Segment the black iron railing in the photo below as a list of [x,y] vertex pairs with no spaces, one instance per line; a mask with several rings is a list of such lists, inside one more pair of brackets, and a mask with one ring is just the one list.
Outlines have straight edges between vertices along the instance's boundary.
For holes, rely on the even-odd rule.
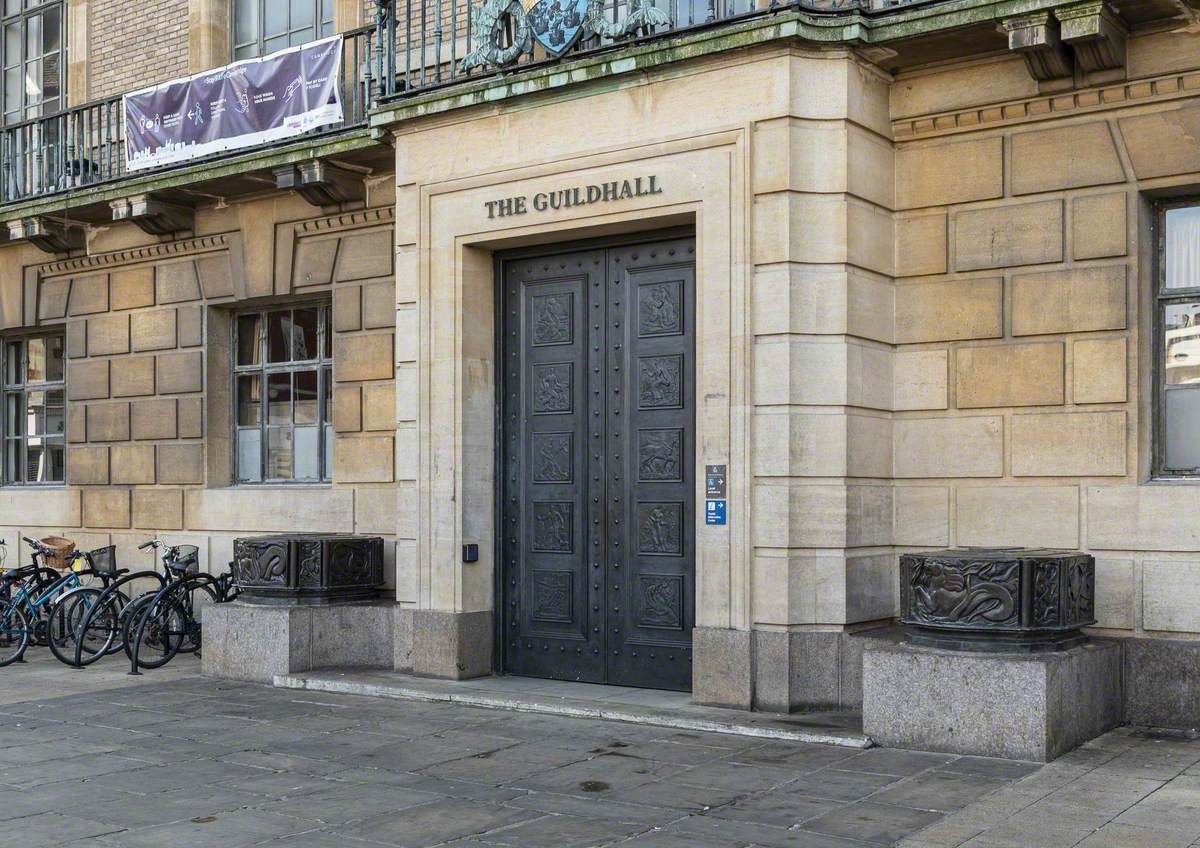
[[[0,203],[11,203],[117,180],[125,176],[125,161],[122,98],[114,96],[0,128]],[[374,69],[385,50],[380,51],[376,28],[372,26],[346,32],[344,38],[340,85],[344,116],[342,123],[316,129],[310,135],[329,134],[365,124],[374,96],[379,89],[371,77],[378,79],[378,71]],[[227,152],[209,158],[233,155]]]

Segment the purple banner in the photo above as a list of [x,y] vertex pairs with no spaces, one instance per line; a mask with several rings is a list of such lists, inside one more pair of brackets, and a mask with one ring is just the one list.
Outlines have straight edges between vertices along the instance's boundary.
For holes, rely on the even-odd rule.
[[131,171],[157,167],[299,135],[321,126],[339,123],[344,119],[338,84],[342,54],[342,36],[336,36],[245,61],[123,95],[126,168]]

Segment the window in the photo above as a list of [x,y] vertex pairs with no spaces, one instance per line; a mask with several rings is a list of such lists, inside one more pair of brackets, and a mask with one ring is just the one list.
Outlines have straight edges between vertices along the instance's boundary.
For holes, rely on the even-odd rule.
[[1157,210],[1158,269],[1155,308],[1156,330],[1155,334],[1158,389],[1156,412],[1155,472],[1159,476],[1200,476],[1200,201],[1163,204]]
[[4,123],[11,123],[58,111],[62,106],[64,62],[62,53],[63,39],[63,5],[61,1],[49,2],[42,0],[4,0],[0,24],[3,28],[2,52],[3,86],[0,95]]
[[3,440],[4,465],[3,482],[10,484],[33,484],[62,483],[64,479],[64,438],[65,412],[63,335],[49,335],[4,341],[2,355],[3,379],[3,412],[0,430]]
[[333,0],[233,0],[234,36],[233,58],[237,60],[258,57],[292,46],[296,46],[334,34],[333,13]]
[[332,457],[332,428],[329,422],[332,386],[332,331],[331,308],[328,304],[307,304],[237,315],[234,324],[234,413],[237,482],[328,482]]

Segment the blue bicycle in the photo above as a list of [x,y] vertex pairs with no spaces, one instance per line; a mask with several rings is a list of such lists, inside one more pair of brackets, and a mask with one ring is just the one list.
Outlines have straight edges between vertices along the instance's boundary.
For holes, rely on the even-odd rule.
[[[106,585],[113,575],[95,569],[92,564],[96,557],[112,553],[108,548],[93,552],[76,552],[72,557],[72,569],[63,575],[38,561],[55,553],[34,539],[22,537],[32,550],[30,564],[0,574],[0,667],[23,661],[24,653],[31,641],[40,645],[50,645],[55,638],[50,628],[51,614],[58,601],[68,593],[83,586],[83,577],[96,576]],[[86,567],[77,570],[73,564],[82,559],[87,563]],[[60,634],[64,639],[68,634]]]

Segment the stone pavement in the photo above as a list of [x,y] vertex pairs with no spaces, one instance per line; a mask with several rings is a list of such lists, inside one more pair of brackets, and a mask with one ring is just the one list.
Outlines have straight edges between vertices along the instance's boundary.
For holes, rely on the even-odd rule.
[[901,848],[1125,848],[1200,848],[1200,740],[1130,728],[1121,728],[1087,744],[900,843]]
[[[31,651],[31,664],[0,669],[4,692],[26,690],[36,675],[42,697],[0,706],[0,848],[70,845],[74,848],[233,848],[258,844],[281,848],[417,846],[556,848],[619,845],[635,848],[865,848],[893,843],[1034,771],[1037,766],[913,752],[851,748],[495,710],[449,703],[426,703],[282,689],[185,676],[196,660],[181,657],[169,667],[176,678],[97,678],[97,691],[58,697],[53,673],[41,667]],[[60,669],[72,686],[92,673]]]
[[[1123,730],[1051,766],[892,750],[851,748],[495,710],[452,703],[426,703],[283,689],[200,678],[194,658],[180,658],[156,677],[99,676],[41,665],[31,651],[31,664],[0,669],[7,704],[0,707],[0,848],[68,845],[74,848],[169,848],[451,846],[458,848],[583,848],[616,845],[646,848],[870,848],[905,840],[907,846],[1055,846],[1109,834],[1085,847],[1189,845],[1182,834],[1200,826],[1196,775],[1200,743],[1142,737]],[[1027,827],[1012,812],[1024,807],[1035,824]],[[76,679],[96,680],[96,691],[81,692]],[[59,680],[70,684],[74,693],[60,696]]]

